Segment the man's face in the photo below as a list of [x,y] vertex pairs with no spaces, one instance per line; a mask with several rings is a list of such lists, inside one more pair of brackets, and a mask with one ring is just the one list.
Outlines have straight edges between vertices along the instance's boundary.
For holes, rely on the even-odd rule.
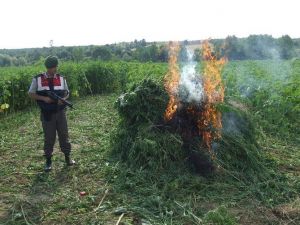
[[47,71],[48,73],[53,75],[56,74],[57,70],[57,67],[52,67],[54,68],[48,68]]

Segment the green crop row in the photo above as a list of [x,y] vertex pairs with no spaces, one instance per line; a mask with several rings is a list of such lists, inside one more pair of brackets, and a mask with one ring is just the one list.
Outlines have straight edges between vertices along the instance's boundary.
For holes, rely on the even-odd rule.
[[[300,104],[300,60],[287,60],[283,61],[265,60],[250,60],[248,61],[232,61],[227,64],[223,71],[223,77],[226,91],[225,96],[228,99],[235,99],[246,104],[259,120],[262,126],[270,131],[280,135],[292,130],[295,135],[299,134]],[[157,79],[161,81],[164,75],[167,71],[167,64],[160,63],[114,62],[88,61],[80,64],[69,62],[62,62],[59,68],[59,72],[67,78],[72,97],[115,92],[119,93],[126,90],[133,84],[145,78]],[[23,109],[35,103],[28,98],[27,92],[34,75],[44,71],[44,67],[40,64],[35,66],[21,67],[0,68],[0,117],[3,111],[8,112]]]
[[235,99],[245,103],[253,114],[260,121],[260,125],[275,135],[285,136],[287,139],[291,136],[297,137],[300,133],[300,60],[288,60],[282,61],[260,60],[248,61],[232,61],[224,68],[223,75],[226,89],[225,94],[226,98]]
[[[167,64],[159,63],[111,62],[90,61],[78,64],[77,63],[67,62],[61,63],[59,69],[59,73],[66,77],[71,94],[72,97],[76,97],[91,94],[118,92],[124,91],[126,89],[134,82],[144,78],[161,79],[166,72],[167,68]],[[38,74],[44,71],[44,68],[41,64],[36,66],[1,68],[0,71],[0,104],[3,108],[2,111],[14,111],[23,109],[35,103],[28,98],[27,92],[33,77]],[[9,108],[5,107],[8,103]]]

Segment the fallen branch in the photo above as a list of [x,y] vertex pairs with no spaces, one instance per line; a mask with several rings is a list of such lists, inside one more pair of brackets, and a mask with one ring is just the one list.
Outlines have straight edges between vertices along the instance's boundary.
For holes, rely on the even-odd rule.
[[122,213],[119,218],[116,224],[116,225],[120,225],[119,224],[121,221],[124,215],[124,213]]
[[109,191],[109,189],[106,189],[104,194],[101,200],[98,205],[93,211],[97,211],[101,206],[101,205],[103,202]]
[[30,225],[31,224],[27,221],[23,208],[21,204],[21,209],[23,217],[26,223],[26,225]]
[[194,219],[197,223],[198,224],[202,224],[203,222],[201,218],[197,217],[194,213],[187,209],[182,205],[178,202],[176,201],[174,201],[177,205],[183,209],[183,210],[188,212],[188,214],[190,214]]

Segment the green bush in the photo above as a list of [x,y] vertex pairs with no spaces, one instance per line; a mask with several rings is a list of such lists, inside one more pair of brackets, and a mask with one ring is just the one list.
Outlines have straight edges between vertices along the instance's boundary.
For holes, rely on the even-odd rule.
[[181,149],[182,142],[180,136],[161,129],[160,126],[163,122],[164,111],[168,102],[168,96],[162,87],[154,81],[146,79],[139,83],[132,86],[128,92],[120,96],[115,104],[120,116],[120,121],[118,129],[112,141],[113,145],[113,153],[129,163],[128,164],[135,167],[148,167],[152,169],[161,169],[167,167],[172,161],[180,161],[183,157],[183,153]]

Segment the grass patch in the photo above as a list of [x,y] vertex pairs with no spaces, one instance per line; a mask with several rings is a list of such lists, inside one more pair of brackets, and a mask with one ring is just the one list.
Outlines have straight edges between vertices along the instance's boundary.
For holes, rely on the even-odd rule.
[[[279,169],[274,170],[273,175],[263,182],[246,183],[242,180],[236,179],[226,170],[214,177],[204,178],[191,172],[188,168],[173,166],[163,172],[159,169],[155,172],[143,169],[132,169],[125,163],[109,157],[111,137],[115,132],[120,119],[114,106],[117,95],[98,95],[84,98],[75,102],[76,110],[68,111],[70,133],[73,146],[73,156],[78,162],[77,166],[69,169],[64,167],[63,156],[56,146],[53,164],[54,168],[52,172],[48,174],[43,173],[44,159],[42,155],[42,132],[38,110],[33,108],[20,112],[10,114],[1,119],[0,142],[0,157],[1,161],[0,170],[0,224],[116,224],[121,212],[126,212],[121,222],[125,224],[171,224],[175,225],[194,224],[299,224],[299,209],[296,196],[300,193],[299,168],[299,145],[282,141],[259,131],[258,143],[271,161]],[[283,210],[291,209],[293,214],[282,214]],[[88,195],[80,196],[79,191],[85,191]]]

